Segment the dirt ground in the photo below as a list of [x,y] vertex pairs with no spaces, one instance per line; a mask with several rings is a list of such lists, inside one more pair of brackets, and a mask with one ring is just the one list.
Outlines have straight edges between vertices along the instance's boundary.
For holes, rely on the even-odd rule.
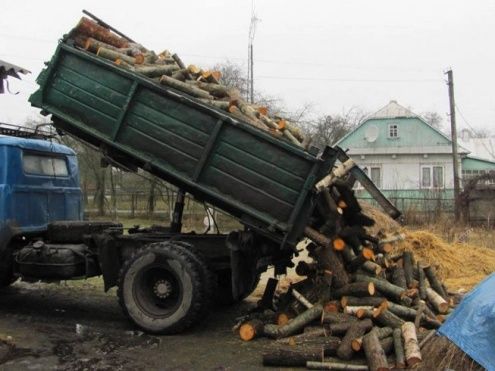
[[230,331],[236,318],[254,304],[256,298],[250,297],[238,305],[226,308],[218,308],[202,323],[184,334],[172,336],[150,336],[138,331],[122,314],[114,292],[104,293],[96,286],[88,283],[78,286],[18,282],[0,292],[0,370],[123,370],[254,370],[261,369],[261,354],[268,341],[263,339],[248,343],[243,342]]

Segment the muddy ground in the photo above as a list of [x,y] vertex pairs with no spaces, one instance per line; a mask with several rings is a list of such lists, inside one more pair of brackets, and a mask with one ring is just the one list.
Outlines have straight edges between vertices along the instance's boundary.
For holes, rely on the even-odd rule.
[[152,369],[169,370],[252,370],[261,369],[261,354],[268,341],[264,339],[248,343],[243,342],[230,331],[236,318],[254,304],[255,300],[252,296],[240,304],[226,308],[218,308],[202,323],[184,334],[173,336],[152,336],[141,333],[122,314],[114,292],[104,293],[92,284],[84,284],[76,287],[64,285],[18,282],[10,287],[2,290],[0,296],[0,370],[148,370]]

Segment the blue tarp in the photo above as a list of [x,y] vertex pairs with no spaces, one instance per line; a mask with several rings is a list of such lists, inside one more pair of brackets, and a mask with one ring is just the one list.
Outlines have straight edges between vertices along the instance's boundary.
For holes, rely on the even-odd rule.
[[439,332],[448,338],[478,363],[490,371],[495,371],[495,273],[493,273],[472,290],[463,300],[440,328]]

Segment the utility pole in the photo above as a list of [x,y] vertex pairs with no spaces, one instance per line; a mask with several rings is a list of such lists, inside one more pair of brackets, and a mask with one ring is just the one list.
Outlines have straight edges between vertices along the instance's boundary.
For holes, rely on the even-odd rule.
[[254,65],[253,46],[256,28],[256,23],[260,20],[256,16],[254,10],[254,2],[253,0],[252,9],[252,13],[249,31],[248,46],[248,64],[247,99],[250,103],[254,103]]
[[453,76],[453,72],[450,68],[446,73],[448,78],[447,85],[448,83],[448,88],[450,107],[451,134],[452,140],[453,169],[454,181],[454,194],[455,220],[457,223],[460,219],[460,189],[459,166],[458,152],[457,137],[457,133],[455,111],[454,86]]

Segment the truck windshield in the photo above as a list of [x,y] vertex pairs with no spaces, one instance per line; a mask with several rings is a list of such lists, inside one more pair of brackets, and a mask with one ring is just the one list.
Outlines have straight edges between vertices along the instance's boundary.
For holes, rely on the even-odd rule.
[[23,169],[25,173],[33,175],[50,176],[68,176],[68,168],[65,158],[46,155],[30,154],[24,153],[22,161],[23,163]]

